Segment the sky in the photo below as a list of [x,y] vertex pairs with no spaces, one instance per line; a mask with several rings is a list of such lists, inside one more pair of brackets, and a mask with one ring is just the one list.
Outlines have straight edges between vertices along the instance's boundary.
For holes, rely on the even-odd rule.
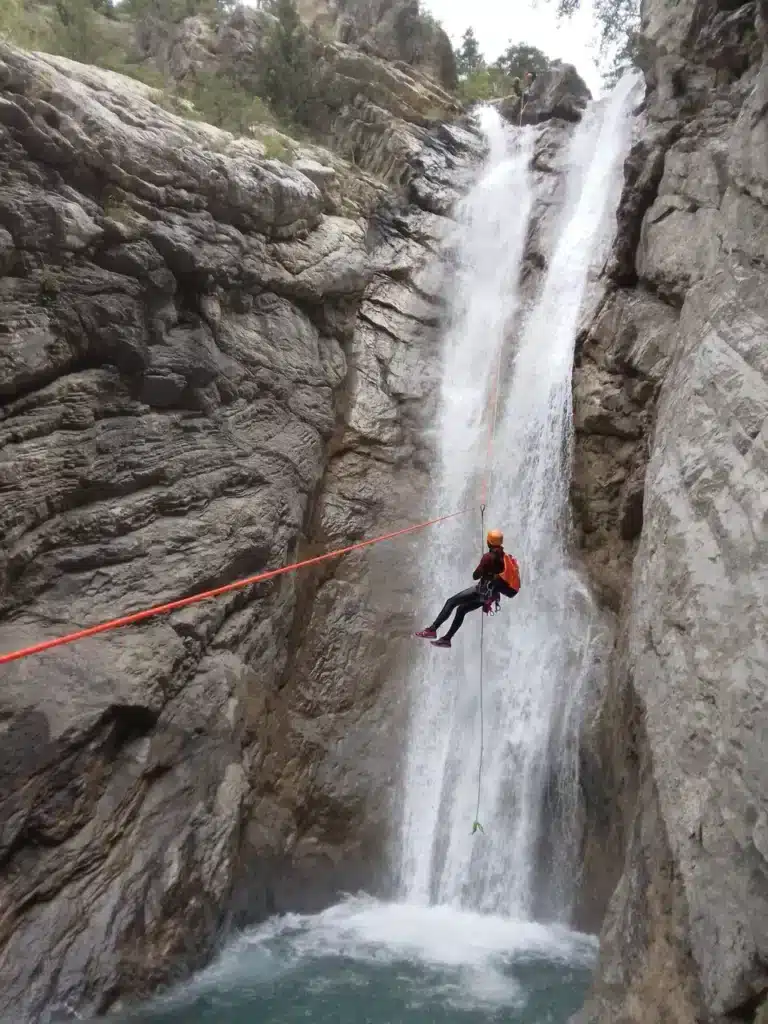
[[569,19],[558,22],[555,0],[442,0],[423,0],[423,7],[427,9],[440,21],[456,46],[469,24],[473,27],[483,54],[490,61],[495,60],[510,42],[517,44],[524,43],[538,47],[551,59],[561,59],[573,64],[590,89],[595,99],[602,93],[601,77],[594,60],[596,32],[590,0],[582,0],[582,10]]

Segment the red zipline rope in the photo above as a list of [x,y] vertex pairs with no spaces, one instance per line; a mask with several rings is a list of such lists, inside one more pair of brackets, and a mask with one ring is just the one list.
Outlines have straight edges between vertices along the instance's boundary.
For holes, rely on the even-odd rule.
[[364,548],[420,530],[466,513],[470,509],[463,509],[456,512],[365,540],[301,561],[232,582],[226,585],[121,617],[56,638],[1,655],[0,665],[35,654],[159,615],[174,611],[254,584]]
[[[249,577],[206,591],[111,620],[5,654],[0,655],[0,665],[102,633],[142,621],[155,616],[168,613],[245,587],[373,545],[420,530],[466,513],[470,509],[463,509],[456,512],[346,546],[321,555]],[[487,498],[498,405],[502,347],[500,346],[493,378],[489,404],[489,423],[486,458],[480,493],[480,505],[484,509]]]

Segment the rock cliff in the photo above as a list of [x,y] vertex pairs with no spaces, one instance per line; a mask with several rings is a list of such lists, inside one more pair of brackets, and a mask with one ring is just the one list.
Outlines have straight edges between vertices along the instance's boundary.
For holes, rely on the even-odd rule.
[[[367,21],[376,4],[339,5],[319,50],[318,126],[330,149],[290,142],[291,164],[266,159],[265,146],[169,113],[142,84],[58,58],[0,50],[0,651],[316,553],[422,517],[429,462],[442,251],[453,203],[480,150],[476,135],[438,120],[460,113],[448,93],[393,54]],[[603,927],[600,965],[582,1023],[761,1021],[768,1012],[768,815],[767,786],[768,410],[768,82],[765,1],[644,0],[642,57],[649,92],[629,160],[605,295],[579,340],[574,382],[576,546],[617,637],[604,690],[584,733],[581,768],[586,809],[582,919]],[[400,647],[383,639],[410,619],[412,541],[358,555],[4,668],[0,707],[0,1014],[44,1020],[54,1011],[102,1011],[201,966],[232,927],[275,910],[319,906],[342,888],[379,888],[405,703],[397,685]],[[241,8],[215,30],[190,18],[170,37],[144,39],[180,79],[189,68],[236,68],[257,50],[264,15]],[[544,88],[525,120],[561,119],[541,128],[534,165],[540,189],[526,272],[533,289],[549,207],[556,206],[561,141],[588,98],[564,70]]]
[[766,4],[711,0],[644,0],[641,54],[648,90],[636,143],[628,159],[616,241],[608,270],[611,283],[598,314],[581,339],[574,383],[576,442],[573,500],[581,556],[606,609],[614,616],[617,638],[606,691],[583,739],[582,767],[590,824],[585,852],[587,885],[599,918],[607,904],[596,984],[579,1021],[624,1024],[655,1021],[689,1024],[760,1020],[768,989],[768,761],[768,445],[768,81]]
[[423,12],[419,0],[318,0],[300,0],[299,8],[305,20],[322,35],[330,35],[338,41],[356,45],[363,51],[394,62],[403,62],[424,71],[449,90],[457,86],[456,60],[451,42],[444,30],[433,18]]
[[[411,176],[412,163],[427,132],[440,122],[454,120],[463,113],[459,102],[434,79],[418,70],[418,59],[410,63],[386,60],[377,52],[365,52],[358,47],[338,40],[326,41],[312,34],[308,39],[313,61],[312,97],[307,99],[307,113],[313,138],[319,139],[348,161],[394,185],[403,185]],[[201,16],[191,17],[172,27],[145,17],[137,26],[138,51],[143,59],[152,63],[178,84],[194,73],[225,74],[239,84],[258,93],[261,56],[275,20],[268,12],[240,5],[215,26]]]
[[[398,188],[319,147],[293,145],[293,165],[265,159],[263,145],[178,116],[157,105],[154,90],[112,73],[1,46],[0,68],[0,650],[5,651],[419,520],[427,463],[439,284],[435,268],[449,211],[479,151],[478,138],[465,130],[406,122],[414,77],[371,59],[387,92],[407,94],[368,153],[370,165],[399,167]],[[232,926],[275,910],[318,906],[341,888],[376,887],[387,837],[388,801],[397,768],[397,721],[404,708],[393,665],[401,652],[384,638],[409,612],[409,568],[417,538],[386,551],[364,553],[4,667],[0,700],[0,1015],[44,1021],[55,1011],[100,1011],[203,965]]]
[[523,101],[518,96],[513,94],[496,102],[502,115],[514,124],[538,124],[553,118],[564,122],[576,122],[580,120],[588,102],[592,98],[589,90],[578,74],[574,66],[560,61],[553,61],[548,69],[538,75]]

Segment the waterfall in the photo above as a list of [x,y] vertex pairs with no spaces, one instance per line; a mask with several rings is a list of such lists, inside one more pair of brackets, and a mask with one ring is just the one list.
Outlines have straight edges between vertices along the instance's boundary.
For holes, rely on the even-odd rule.
[[[490,149],[483,171],[459,212],[461,238],[445,351],[441,403],[438,508],[450,509],[476,504],[485,456],[492,386],[497,364],[515,354],[500,397],[485,525],[504,530],[506,549],[520,561],[522,586],[517,598],[502,601],[501,615],[485,622],[484,757],[480,814],[484,834],[471,835],[477,797],[480,727],[478,679],[481,612],[469,615],[450,652],[426,646],[416,652],[409,681],[413,704],[405,784],[400,866],[401,895],[407,902],[449,904],[528,920],[535,914],[537,893],[552,916],[568,919],[578,841],[578,714],[598,641],[597,621],[589,593],[569,564],[567,541],[571,430],[571,384],[575,333],[590,279],[601,269],[611,237],[630,131],[629,112],[638,82],[627,75],[607,100],[591,106],[573,133],[566,159],[564,198],[544,279],[524,318],[519,308],[519,277],[533,199],[530,169],[535,130],[504,128],[495,110],[483,110],[480,120]],[[425,626],[447,596],[467,586],[482,549],[479,510],[432,534],[424,555]]]
[[[518,281],[532,201],[530,170],[534,136],[527,130],[518,133],[506,126],[493,108],[482,108],[478,117],[490,150],[480,177],[456,212],[460,230],[455,274],[451,282],[450,323],[444,345],[445,357],[439,430],[441,440],[437,507],[454,509],[476,499],[485,449],[485,431],[489,394],[499,355],[515,316]],[[410,683],[416,694],[407,772],[401,864],[401,886],[406,897],[424,903],[435,902],[433,854],[440,840],[444,840],[440,791],[456,763],[449,755],[455,714],[454,686],[477,670],[476,644],[458,645],[450,654],[457,668],[452,672],[441,672],[451,663],[441,664],[431,657],[432,648],[416,650]],[[467,586],[467,569],[478,548],[479,533],[469,539],[466,518],[451,521],[428,545],[423,589],[432,606],[424,618],[433,617],[445,596]]]

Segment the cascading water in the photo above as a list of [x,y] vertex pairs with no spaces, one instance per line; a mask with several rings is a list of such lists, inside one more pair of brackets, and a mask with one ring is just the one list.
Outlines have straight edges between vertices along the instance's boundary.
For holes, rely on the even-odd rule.
[[[493,108],[482,108],[479,121],[488,141],[489,151],[484,171],[457,211],[461,236],[452,288],[454,298],[446,343],[440,432],[441,440],[440,490],[434,507],[454,509],[471,500],[481,484],[477,468],[483,464],[488,400],[503,343],[516,314],[517,285],[532,203],[530,171],[534,135],[507,128]],[[408,898],[430,903],[436,894],[430,888],[434,875],[432,859],[447,836],[441,828],[443,810],[437,796],[444,781],[452,788],[449,776],[456,763],[450,752],[455,739],[447,725],[458,718],[453,712],[456,681],[476,674],[477,654],[475,645],[458,646],[453,655],[457,670],[450,676],[428,671],[429,659],[422,651],[414,663],[414,678],[422,679],[430,691],[417,712],[415,741],[409,768],[404,830],[405,841],[401,876]],[[447,557],[448,553],[467,551],[467,527],[464,518],[450,522],[429,548],[432,557],[440,560],[439,568],[429,561],[424,590],[432,602],[467,585],[461,558]],[[480,535],[476,533],[471,551],[475,551]]]
[[[486,456],[490,391],[500,365],[504,370],[486,524],[504,528],[510,549],[520,558],[524,588],[486,628],[485,770],[480,817],[486,834],[470,837],[477,793],[479,613],[469,618],[451,651],[417,650],[413,681],[418,697],[411,736],[402,849],[401,882],[405,903],[385,903],[359,896],[315,915],[284,915],[242,935],[199,977],[120,1019],[140,1024],[283,1024],[308,1020],[316,1024],[435,1024],[536,1024],[543,1020],[565,1024],[581,1003],[595,951],[595,941],[561,926],[533,923],[534,861],[544,853],[553,906],[565,918],[576,784],[574,739],[579,697],[589,665],[593,623],[588,597],[567,565],[566,538],[571,372],[575,327],[591,268],[600,264],[617,195],[632,83],[623,83],[609,103],[587,114],[569,150],[565,200],[547,275],[527,318],[520,315],[518,283],[533,201],[530,170],[535,130],[506,128],[492,109],[480,114],[490,148],[486,165],[460,211],[452,322],[446,341],[441,429],[440,491],[434,506],[447,511],[477,501]],[[438,605],[447,594],[464,587],[481,547],[479,520],[466,516],[434,531],[425,564],[425,597]],[[559,809],[543,812],[545,794]]]
[[[565,199],[545,281],[517,337],[513,371],[502,402],[494,446],[492,484],[484,523],[505,530],[506,546],[521,564],[522,589],[513,601],[503,600],[501,616],[485,624],[485,731],[481,815],[485,834],[471,836],[477,793],[479,746],[478,668],[481,612],[468,618],[451,651],[423,650],[413,670],[412,685],[417,689],[407,770],[400,878],[407,901],[457,905],[529,919],[534,905],[537,860],[543,853],[545,797],[551,796],[546,829],[556,837],[547,865],[549,907],[567,919],[577,790],[576,749],[579,704],[590,665],[595,623],[588,593],[569,566],[566,541],[570,461],[571,383],[575,332],[589,276],[604,260],[620,186],[622,162],[629,140],[629,109],[637,82],[625,77],[607,102],[592,108],[575,131],[567,158]],[[486,171],[465,202],[462,219],[465,234],[451,330],[447,339],[442,404],[440,508],[457,508],[477,502],[478,476],[484,464],[490,381],[502,345],[508,345],[517,305],[517,285],[532,196],[527,172],[533,134],[524,128],[507,136],[490,110],[482,121],[491,145]],[[463,587],[482,550],[479,515],[431,536],[425,560],[432,583],[425,622],[436,614],[440,600]]]

